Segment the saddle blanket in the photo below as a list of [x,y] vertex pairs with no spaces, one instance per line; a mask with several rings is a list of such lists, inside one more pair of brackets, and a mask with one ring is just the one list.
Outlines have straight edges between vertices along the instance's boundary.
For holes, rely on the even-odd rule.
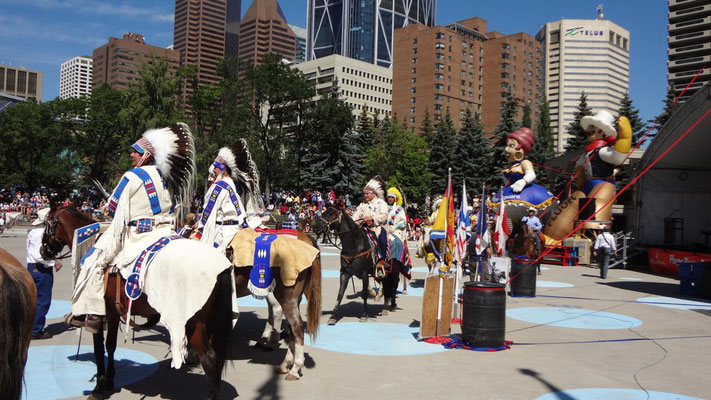
[[254,229],[257,233],[275,234],[281,237],[294,239],[298,239],[298,231],[295,229],[291,229],[284,227],[283,229],[279,229],[259,228]]
[[[142,292],[146,293],[148,302],[161,316],[161,323],[167,327],[171,340],[172,367],[179,369],[187,356],[187,339],[185,331],[185,324],[205,305],[216,285],[218,274],[232,268],[229,261],[219,250],[193,240],[173,239],[160,251],[155,253],[149,268],[144,265],[140,280]],[[234,283],[232,278],[232,308],[234,316],[238,311]],[[119,269],[125,279],[133,272],[133,263]]]
[[[387,234],[388,246],[388,250],[391,260],[396,260],[401,262],[403,267],[400,271],[405,278],[411,279],[411,270],[412,266],[408,248],[406,243],[393,234]],[[372,250],[373,256],[377,255],[377,247],[378,245],[376,236],[367,231],[366,231]],[[392,263],[387,269],[388,274],[392,269]]]
[[[285,238],[292,234],[279,234],[282,230],[277,232],[278,236],[271,244],[270,264],[272,268],[279,268],[282,281],[285,286],[293,286],[300,272],[310,267],[314,261],[319,255],[319,250],[310,244],[300,240],[292,240]],[[232,247],[233,251],[233,265],[236,267],[252,267],[254,262],[255,239],[262,235],[262,233],[271,233],[267,230],[256,231],[250,228],[246,228],[239,231],[234,237],[228,246]]]

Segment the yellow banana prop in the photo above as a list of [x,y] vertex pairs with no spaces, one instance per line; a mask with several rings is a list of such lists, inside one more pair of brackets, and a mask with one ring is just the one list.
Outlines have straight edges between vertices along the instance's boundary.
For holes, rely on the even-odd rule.
[[618,136],[614,146],[615,151],[622,153],[627,153],[630,151],[632,139],[632,131],[630,123],[627,117],[621,116],[618,121]]

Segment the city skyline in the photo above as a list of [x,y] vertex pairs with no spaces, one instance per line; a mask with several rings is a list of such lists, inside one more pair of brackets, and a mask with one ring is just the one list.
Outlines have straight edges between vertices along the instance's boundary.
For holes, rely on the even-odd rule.
[[[68,59],[84,54],[105,42],[109,36],[119,37],[129,31],[144,34],[148,44],[164,47],[172,44],[174,1],[147,5],[142,2],[130,0],[115,6],[93,0],[0,0],[0,6],[6,6],[7,13],[0,17],[0,31],[8,40],[0,44],[0,62],[44,72],[43,101],[50,100],[59,95],[59,65]],[[663,99],[666,92],[667,56],[667,4],[663,2],[651,2],[639,0],[604,5],[605,18],[627,29],[634,43],[631,48],[630,95],[644,120],[652,118],[661,112]],[[591,19],[595,17],[598,1],[586,0],[572,3],[560,0],[547,2],[545,9],[528,1],[513,1],[514,7],[501,8],[499,2],[486,0],[473,4],[465,0],[438,0],[437,13],[437,25],[454,22],[465,17],[477,16],[489,20],[489,29],[508,34],[523,32],[533,35],[546,23],[564,18],[573,19]],[[288,23],[302,27],[306,26],[306,2],[283,2],[282,7]],[[246,0],[242,2],[242,15],[253,1]]]

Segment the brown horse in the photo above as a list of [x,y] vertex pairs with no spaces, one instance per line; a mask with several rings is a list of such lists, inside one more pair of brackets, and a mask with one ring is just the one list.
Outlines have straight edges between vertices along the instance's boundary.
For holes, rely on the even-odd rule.
[[[537,260],[541,253],[540,247],[536,247],[535,242],[534,235],[539,234],[532,231],[526,223],[519,223],[515,228],[515,234],[513,235],[513,246],[512,251],[514,256],[523,256],[530,260]],[[536,263],[538,270],[539,275],[540,273],[540,261]],[[541,238],[539,238],[541,245],[545,241]]]
[[[186,335],[189,345],[197,352],[206,377],[208,399],[219,399],[221,378],[232,331],[231,285],[229,271],[225,271],[218,276],[217,283],[205,305],[186,324]],[[113,391],[115,371],[114,354],[117,344],[117,336],[120,320],[128,308],[128,300],[124,290],[126,282],[119,273],[106,271],[105,282],[106,319],[107,323],[106,350],[108,355],[108,366],[104,367],[104,334],[102,328],[93,336],[94,354],[97,367],[97,383],[89,398],[94,399],[104,399],[107,394]],[[71,248],[74,231],[79,228],[96,222],[73,207],[56,207],[52,205],[46,222],[41,251],[43,258],[47,260],[55,258],[65,246]],[[157,311],[150,306],[146,295],[144,292],[131,306],[131,314],[156,320]]]
[[15,258],[6,251],[0,247],[0,392],[4,399],[19,400],[21,396],[23,375],[32,333],[37,301],[37,295],[34,281],[25,267]]

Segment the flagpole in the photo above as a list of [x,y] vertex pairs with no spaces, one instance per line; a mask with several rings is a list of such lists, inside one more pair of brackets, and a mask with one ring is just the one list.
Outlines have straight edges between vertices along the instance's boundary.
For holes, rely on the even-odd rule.
[[448,169],[448,179],[447,188],[445,193],[450,196],[442,200],[447,202],[445,209],[445,232],[442,247],[442,251],[441,264],[439,272],[439,279],[438,302],[437,312],[436,333],[435,331],[436,336],[440,336],[441,324],[441,316],[443,284],[444,279],[443,272],[445,270],[447,237],[448,217],[449,208],[448,204],[452,195],[450,190],[451,186],[451,168]]
[[[455,245],[455,249],[457,249],[457,253],[459,256],[459,261],[457,264],[455,275],[454,305],[454,315],[458,317],[459,315],[459,307],[458,296],[460,292],[460,288],[462,271],[462,265],[464,261],[463,257],[466,252],[462,248],[461,252],[459,249],[457,237],[459,234],[459,228],[462,221],[460,220],[456,226]],[[463,196],[460,200],[460,211],[459,213],[460,217],[464,214],[463,209],[466,204],[466,182],[467,181],[463,180]],[[465,240],[465,246],[469,243]],[[466,230],[465,232],[465,238],[466,240]]]

